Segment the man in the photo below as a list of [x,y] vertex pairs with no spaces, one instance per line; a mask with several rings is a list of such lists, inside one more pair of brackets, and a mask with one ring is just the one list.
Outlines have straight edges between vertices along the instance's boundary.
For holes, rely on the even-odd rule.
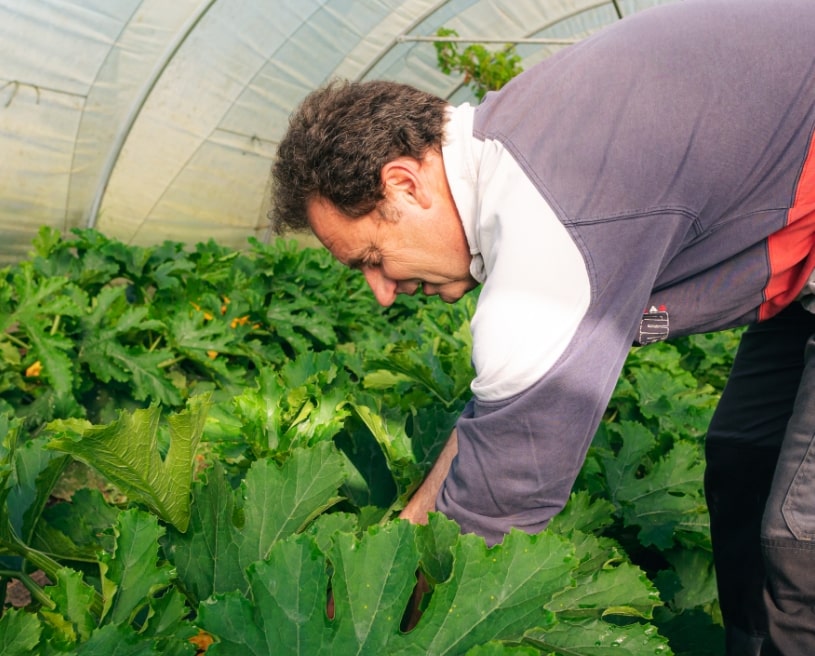
[[386,82],[329,86],[310,95],[293,117],[273,171],[276,220],[294,229],[308,226],[341,263],[361,269],[381,305],[420,290],[452,303],[478,283],[482,288],[473,322],[474,394],[440,458],[403,515],[418,522],[434,507],[494,544],[512,527],[539,532],[564,505],[632,342],[641,345],[679,335],[750,324],[708,435],[706,488],[729,654],[815,654],[815,316],[805,310],[815,289],[815,6],[810,0],[689,0],[635,14],[535,66],[477,107],[453,107],[421,91]]

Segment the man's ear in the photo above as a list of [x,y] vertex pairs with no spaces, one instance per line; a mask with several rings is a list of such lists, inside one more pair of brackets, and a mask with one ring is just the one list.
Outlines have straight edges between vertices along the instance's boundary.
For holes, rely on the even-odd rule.
[[430,201],[429,192],[423,174],[422,163],[413,157],[401,156],[386,163],[381,170],[382,181],[386,195],[403,193],[408,195],[413,201],[418,202],[420,206],[427,207]]

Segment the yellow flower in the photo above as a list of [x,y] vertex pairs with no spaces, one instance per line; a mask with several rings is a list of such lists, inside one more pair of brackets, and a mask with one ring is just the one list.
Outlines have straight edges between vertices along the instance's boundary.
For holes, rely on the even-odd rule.
[[217,357],[218,353],[217,351],[213,350],[209,350],[208,349],[207,354],[210,359],[214,359]]
[[43,368],[41,362],[38,360],[28,367],[25,372],[25,377],[39,377],[41,373]]
[[212,636],[204,631],[199,629],[198,634],[189,638],[188,641],[194,645],[197,649],[197,653],[200,654],[205,653],[209,647],[215,642]]
[[244,315],[243,317],[233,318],[231,324],[231,328],[235,329],[238,325],[242,326],[247,324],[249,320],[249,315]]
[[193,302],[190,302],[190,303],[196,311],[203,312],[204,319],[208,321],[213,319],[213,315],[210,312],[206,311],[202,311],[201,307],[197,304]]

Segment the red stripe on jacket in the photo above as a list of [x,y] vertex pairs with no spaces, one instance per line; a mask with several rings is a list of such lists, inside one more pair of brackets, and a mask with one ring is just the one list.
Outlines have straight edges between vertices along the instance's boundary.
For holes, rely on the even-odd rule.
[[795,300],[815,268],[815,139],[811,139],[808,151],[797,186],[793,203],[788,212],[785,227],[768,237],[768,255],[770,270],[770,276],[764,291],[765,302],[759,307],[759,320],[767,319],[774,315]]

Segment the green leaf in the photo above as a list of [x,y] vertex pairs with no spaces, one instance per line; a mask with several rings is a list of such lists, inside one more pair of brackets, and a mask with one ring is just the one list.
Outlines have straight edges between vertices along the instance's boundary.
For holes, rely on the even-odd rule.
[[171,635],[185,639],[197,634],[197,629],[187,622],[186,618],[190,615],[190,608],[187,603],[186,597],[176,588],[171,588],[160,596],[150,599],[150,607],[151,613],[142,632],[144,635],[163,636]]
[[4,503],[10,487],[10,480],[14,473],[14,455],[16,451],[20,435],[21,425],[21,420],[11,417],[10,413],[0,413],[0,503]]
[[702,481],[704,470],[704,460],[697,445],[686,442],[677,442],[664,458],[659,461],[648,474],[638,479],[631,480],[617,491],[617,498],[623,505],[626,525],[640,526],[639,539],[644,546],[654,545],[661,549],[668,549],[673,545],[677,527],[682,526],[688,530],[706,531],[705,523],[697,521],[699,516],[706,516],[707,511],[703,496]]
[[607,432],[614,436],[618,436],[622,443],[620,447],[614,451],[607,449],[593,449],[602,466],[606,484],[611,501],[617,505],[621,502],[620,497],[625,497],[624,488],[637,480],[638,473],[643,464],[643,460],[655,445],[655,439],[652,433],[642,424],[630,421],[625,421],[606,427]]
[[225,365],[223,360],[209,358],[208,352],[214,351],[220,354],[237,354],[243,351],[241,344],[240,334],[230,327],[230,323],[223,317],[219,316],[210,321],[206,321],[202,312],[179,312],[172,317],[168,335],[172,346],[178,351],[192,358],[197,362],[215,370],[220,374],[226,373]]
[[45,447],[47,440],[43,438],[37,438],[27,441],[15,450],[13,460],[13,474],[9,483],[12,486],[8,494],[8,517],[15,532],[24,542],[29,542],[55,484],[67,463],[65,456],[48,451]]
[[74,342],[60,335],[52,335],[34,328],[30,328],[26,331],[33,348],[34,359],[40,361],[42,365],[42,376],[51,383],[58,397],[66,397],[72,394],[74,381],[74,377],[72,359],[66,352],[73,354]]
[[460,536],[460,528],[456,523],[448,520],[442,515],[434,512],[429,514],[427,525],[417,527],[416,539],[420,554],[423,572],[430,581],[435,584],[448,580],[453,571],[454,555],[454,548]]
[[[207,632],[217,637],[219,641],[208,648],[207,656],[245,656],[249,654],[256,656],[267,656],[272,653],[263,629],[265,623],[255,616],[255,605],[247,598],[237,593],[212,596],[199,607],[198,622]],[[319,652],[312,652],[313,656],[318,656]],[[305,655],[305,651],[296,653]]]
[[121,366],[132,374],[132,390],[133,398],[140,400],[153,400],[175,408],[183,403],[179,390],[163,372],[162,365],[173,357],[173,353],[168,350],[142,351],[138,349],[124,349],[120,352],[113,354]]
[[189,530],[184,534],[172,529],[167,532],[168,556],[176,568],[178,576],[187,592],[195,602],[205,599],[213,594],[236,590],[244,591],[247,586],[238,556],[238,538],[235,526],[235,495],[229,486],[222,468],[217,462],[206,474],[206,478],[194,485]]
[[579,579],[574,587],[557,594],[545,607],[557,613],[559,618],[605,617],[611,615],[622,615],[639,617],[649,619],[653,616],[653,608],[662,604],[658,592],[642,570],[632,564],[623,562],[615,566],[606,566],[593,572],[589,577]]
[[170,444],[166,457],[162,460],[158,445],[158,432],[161,413],[157,406],[131,413],[121,413],[118,421],[102,426],[89,426],[69,421],[53,421],[48,427],[52,431],[63,435],[50,439],[49,448],[66,452],[97,470],[129,497],[144,503],[161,517],[182,531],[186,530],[189,520],[191,487],[195,452],[203,430],[209,397],[203,395],[189,399],[187,410],[168,417]]
[[82,320],[82,338],[80,342],[79,357],[102,382],[108,382],[112,379],[131,384],[133,398],[140,400],[152,399],[174,406],[181,403],[180,394],[163,372],[159,365],[174,356],[169,350],[152,350],[132,339],[131,335],[147,334],[151,331],[165,329],[162,322],[147,318],[148,308],[144,306],[133,307],[125,300],[125,287],[104,287],[95,299],[91,310]]
[[258,461],[251,466],[243,485],[244,503],[241,510],[244,519],[239,542],[239,559],[244,567],[266,557],[271,546],[284,537],[303,530],[310,521],[340,500],[336,492],[346,478],[345,461],[331,442],[321,442],[312,448],[295,450],[287,461],[278,468],[274,461]]
[[596,531],[610,525],[613,521],[614,505],[604,499],[592,498],[586,490],[581,490],[572,493],[564,509],[551,520],[548,529],[564,535],[569,535],[574,531],[591,532]]
[[386,646],[391,638],[398,633],[403,614],[416,583],[415,574],[419,560],[419,553],[415,543],[412,526],[406,522],[398,522],[383,529],[371,529],[362,541],[348,534],[338,534],[329,557],[335,569],[332,581],[334,599],[336,630],[333,636],[333,644],[350,653],[387,653]]
[[[468,534],[455,540],[452,575],[434,588],[430,602],[415,629],[405,634],[400,629],[401,620],[414,587],[420,554],[415,538],[419,530],[434,530],[434,525],[422,529],[402,520],[369,530],[360,538],[339,532],[326,554],[312,537],[303,533],[273,545],[268,559],[249,568],[254,605],[236,593],[210,599],[200,607],[200,625],[217,638],[218,644],[210,648],[211,654],[268,654],[272,645],[274,653],[342,656],[363,653],[458,655],[477,645],[500,639],[519,641],[529,626],[549,626],[555,621],[552,613],[543,609],[543,604],[572,581],[569,572],[576,564],[571,547],[560,538],[548,533],[532,536],[513,531],[502,544],[488,550],[483,539]],[[333,592],[334,619],[327,620],[328,586]],[[450,521],[438,518],[436,528]],[[441,536],[435,542],[441,545],[449,541]],[[334,572],[329,582],[328,563]]]
[[30,656],[39,642],[42,631],[42,624],[35,614],[16,609],[7,609],[0,618],[0,652],[5,656]]
[[663,607],[656,612],[657,623],[660,633],[668,638],[672,650],[678,656],[719,656],[726,653],[725,644],[725,631],[719,618],[715,624],[712,615],[699,609],[674,614],[667,608]]
[[402,493],[410,490],[415,482],[421,479],[421,471],[413,452],[412,443],[405,430],[405,417],[400,413],[382,408],[376,399],[366,399],[350,404],[354,411],[373,435],[386,457],[388,465]]
[[41,325],[47,320],[50,328],[52,318],[58,316],[79,316],[83,309],[77,305],[73,297],[64,291],[71,285],[65,277],[44,277],[37,275],[31,262],[20,262],[12,281],[16,298],[18,302],[12,313],[1,318],[0,325],[4,329],[17,322],[26,332],[34,326]]
[[549,630],[535,629],[528,631],[525,636],[525,641],[553,654],[589,656],[617,656],[622,653],[628,656],[671,656],[672,652],[666,639],[659,635],[656,628],[650,625],[632,624],[621,626],[608,623],[601,620],[592,620],[583,622],[563,622]]
[[[416,344],[403,343],[393,345],[385,356],[368,361],[368,366],[374,369],[384,370],[390,374],[397,374],[422,386],[441,401],[448,404],[454,401],[458,395],[455,389],[453,378],[444,371],[438,358],[431,356],[416,349]],[[364,381],[366,386],[374,387],[382,381],[368,375]]]
[[321,551],[326,552],[331,548],[335,534],[341,532],[352,533],[356,533],[360,527],[357,516],[346,512],[332,512],[322,514],[315,519],[307,528],[304,533],[313,537]]
[[165,530],[158,525],[156,517],[135,509],[122,512],[115,530],[115,549],[113,555],[102,554],[103,572],[103,593],[105,597],[105,619],[111,624],[129,623],[138,611],[146,605],[151,597],[168,586],[172,575],[172,570],[169,565],[160,563],[158,559],[159,541]]
[[43,225],[39,229],[37,234],[32,241],[33,250],[32,255],[37,255],[45,258],[52,254],[58,247],[62,241],[62,237],[60,232],[51,226]]
[[[42,616],[49,617],[59,615],[64,621],[63,626],[70,627],[70,635],[62,635],[67,644],[86,641],[96,627],[96,620],[90,611],[95,601],[95,590],[84,582],[81,573],[63,567],[58,573],[58,578],[54,585],[46,588],[45,592],[55,605],[55,610],[41,610]],[[57,622],[51,622],[57,627]]]
[[[317,654],[321,651],[325,639],[328,579],[324,558],[313,539],[306,536],[297,536],[293,539],[283,542],[273,548],[268,561],[254,565],[249,573],[253,598],[262,616],[268,654],[273,652],[280,655]],[[349,642],[343,649],[353,647]]]
[[161,653],[157,648],[154,639],[140,635],[127,625],[119,624],[109,624],[95,631],[89,640],[78,647],[74,653],[78,656],[151,656]]
[[257,461],[250,469],[239,491],[241,503],[236,503],[235,495],[226,482],[220,466],[209,472],[206,484],[196,485],[190,531],[185,536],[171,530],[168,538],[172,559],[184,584],[197,600],[203,600],[213,594],[248,588],[243,572],[252,563],[265,559],[275,543],[294,533],[302,531],[312,519],[338,501],[337,490],[346,477],[344,460],[331,442],[322,442],[311,448],[295,450],[284,464],[278,467],[273,461]]
[[[96,560],[95,556],[100,550],[113,551],[113,538],[111,530],[119,515],[119,511],[113,506],[109,504],[98,490],[80,489],[74,492],[69,503],[55,503],[45,508],[42,515],[44,522],[40,523],[33,540],[44,540],[43,550],[63,558]],[[59,535],[63,536],[67,543],[59,542],[66,550],[60,550],[59,546],[48,540],[60,540]],[[40,531],[49,528],[57,535],[43,535]]]
[[669,552],[666,556],[677,574],[681,587],[672,600],[672,607],[680,610],[709,605],[717,601],[717,590],[712,555],[709,551],[688,548]]
[[[530,536],[513,529],[501,544],[488,549],[482,539],[470,534],[462,535],[455,546],[453,570],[450,577],[435,588],[428,606],[417,626],[410,634],[397,638],[396,643],[408,653],[436,654],[440,655],[462,653],[473,646],[493,640],[506,640],[519,637],[529,626],[548,625],[554,617],[542,607],[556,593],[572,583],[571,572],[577,564],[573,548],[559,536],[548,532]],[[392,653],[402,653],[394,649]]]

